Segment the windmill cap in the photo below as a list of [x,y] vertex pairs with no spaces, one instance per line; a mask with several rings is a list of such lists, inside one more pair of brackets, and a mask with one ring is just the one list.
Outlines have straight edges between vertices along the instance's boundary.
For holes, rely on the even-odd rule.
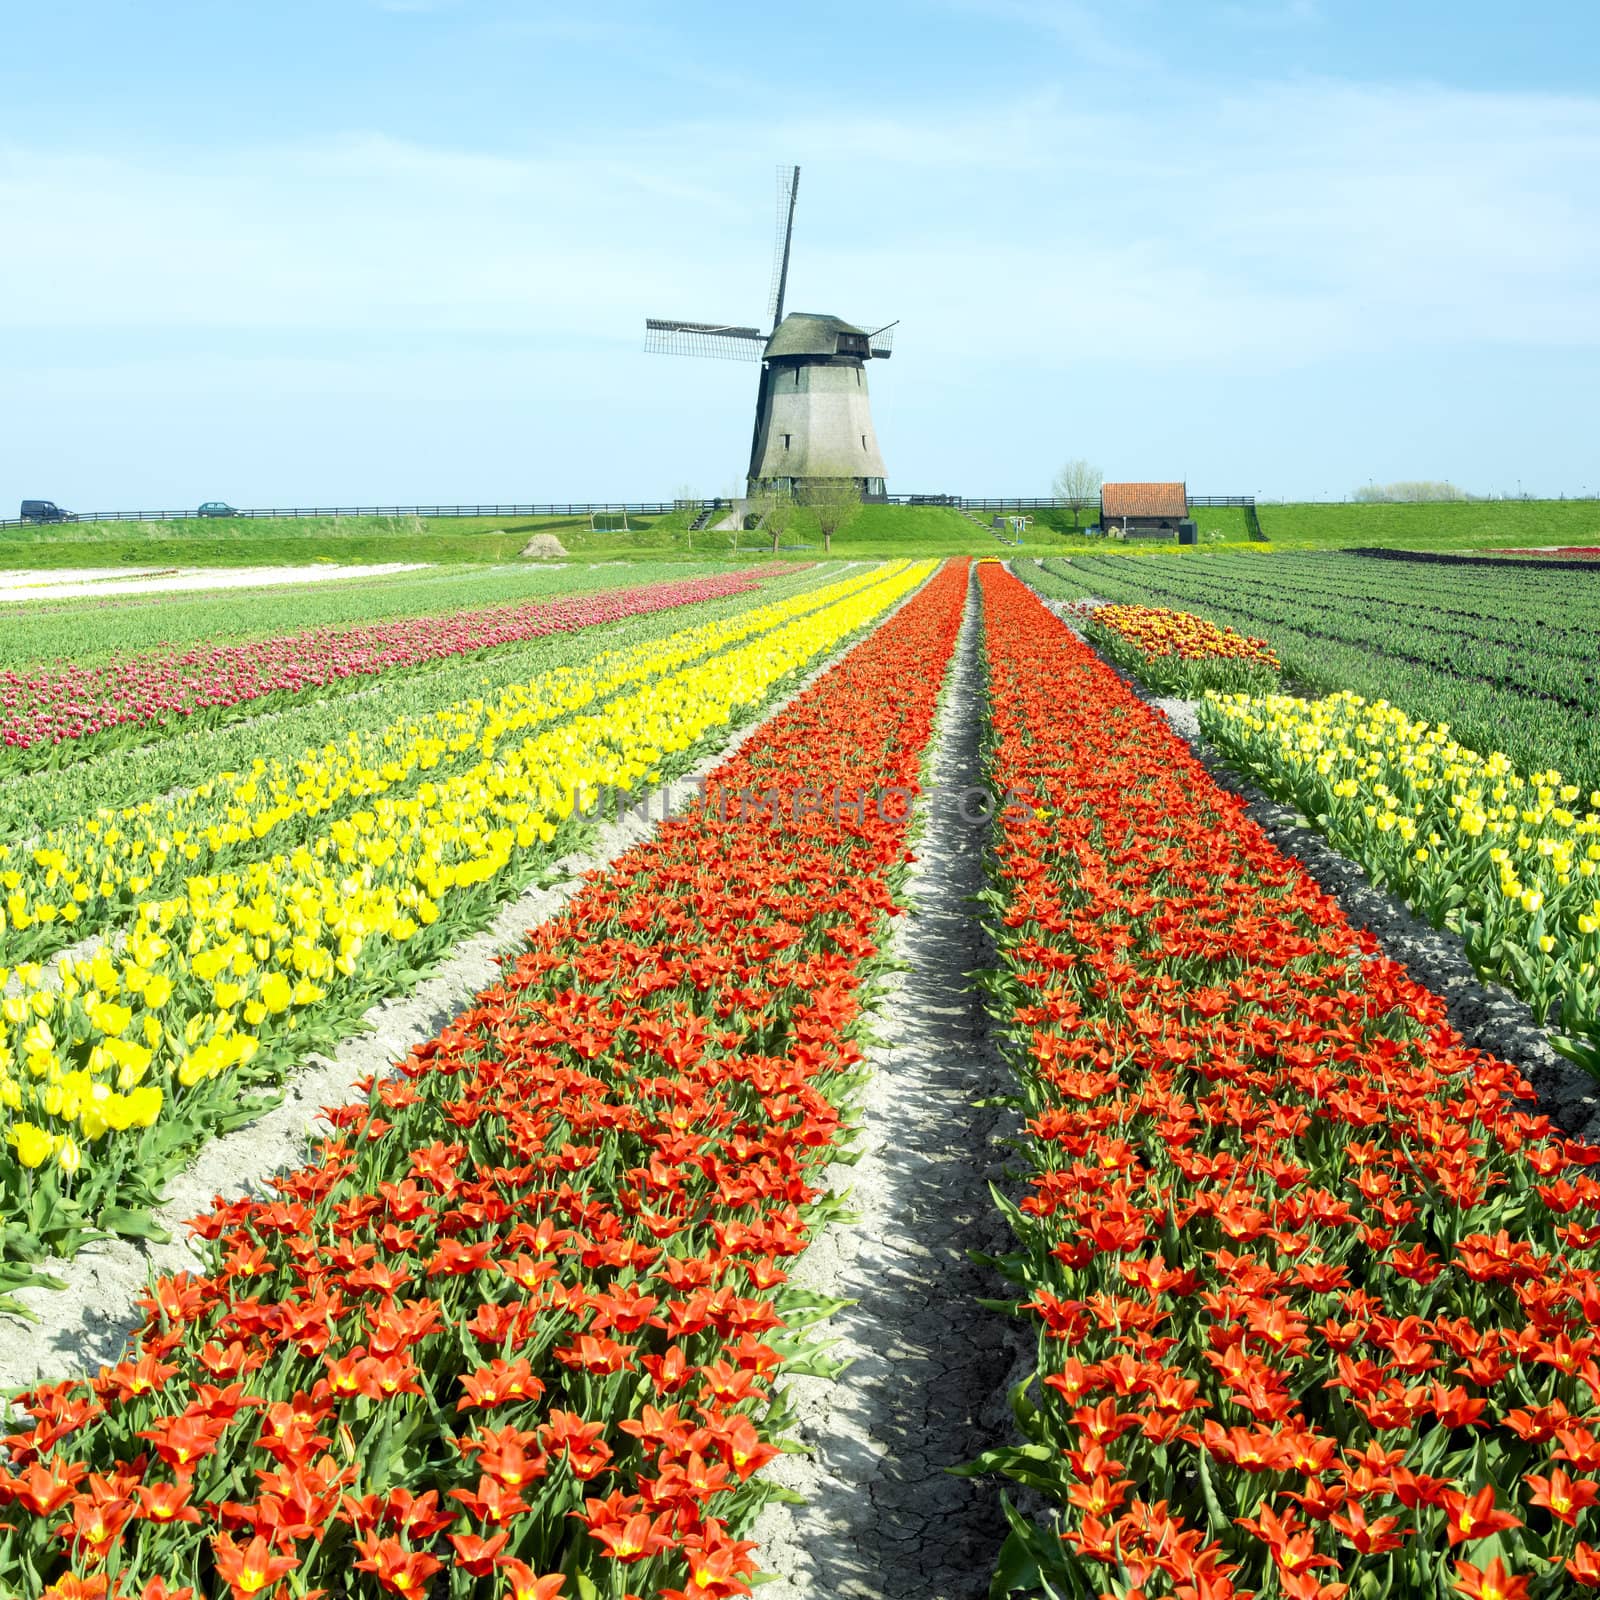
[[[868,331],[832,315],[801,313],[787,314],[769,339],[764,352],[765,359],[806,356],[832,357],[840,353],[839,346],[840,335],[849,335],[864,341],[868,338]],[[853,351],[847,349],[844,353],[865,356],[868,352],[864,349]]]

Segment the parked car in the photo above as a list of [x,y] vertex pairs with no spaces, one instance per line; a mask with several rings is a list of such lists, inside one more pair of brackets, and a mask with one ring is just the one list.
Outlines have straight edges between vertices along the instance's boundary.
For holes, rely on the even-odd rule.
[[71,522],[77,520],[75,514],[58,506],[49,500],[22,500],[20,515],[23,522],[42,523],[52,523]]
[[218,501],[212,501],[201,504],[198,509],[198,516],[202,518],[209,517],[223,517],[234,516],[238,514],[237,509],[226,503]]

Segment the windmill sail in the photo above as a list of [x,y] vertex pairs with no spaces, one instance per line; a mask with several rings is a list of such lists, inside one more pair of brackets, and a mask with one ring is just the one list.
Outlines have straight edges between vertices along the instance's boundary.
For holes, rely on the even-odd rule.
[[777,199],[777,230],[772,277],[769,293],[768,318],[770,327],[775,330],[783,318],[794,216],[800,168],[796,166],[778,168]]
[[865,500],[885,497],[884,465],[873,426],[865,370],[870,361],[891,355],[895,323],[857,325],[829,314],[786,312],[786,297],[800,168],[789,165],[778,170],[776,240],[767,311],[769,328],[658,318],[646,319],[646,351],[682,354],[761,362],[747,481],[751,493],[798,495],[816,483],[853,483]]
[[712,358],[756,361],[760,359],[767,337],[757,328],[666,319],[646,318],[646,353],[683,354]]

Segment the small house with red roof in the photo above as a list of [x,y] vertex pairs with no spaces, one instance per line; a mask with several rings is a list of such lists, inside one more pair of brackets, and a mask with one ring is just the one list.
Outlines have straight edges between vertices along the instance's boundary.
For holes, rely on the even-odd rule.
[[1178,540],[1187,525],[1188,513],[1186,483],[1181,482],[1148,482],[1104,483],[1101,490],[1100,525],[1103,532],[1133,538]]

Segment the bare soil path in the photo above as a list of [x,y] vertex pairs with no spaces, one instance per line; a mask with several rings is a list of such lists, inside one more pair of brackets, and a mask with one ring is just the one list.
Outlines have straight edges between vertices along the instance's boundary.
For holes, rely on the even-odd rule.
[[783,1575],[758,1591],[770,1600],[900,1600],[973,1600],[986,1594],[1005,1529],[995,1484],[948,1474],[1010,1432],[1005,1390],[1016,1361],[1018,1335],[1006,1318],[976,1303],[1006,1290],[967,1253],[1004,1249],[1006,1233],[987,1186],[1001,1175],[999,1139],[1011,1114],[974,1105],[1010,1087],[969,974],[989,964],[990,950],[971,898],[984,886],[982,855],[989,826],[974,815],[980,775],[981,629],[975,584],[936,733],[908,914],[895,920],[888,950],[908,967],[881,997],[878,1044],[867,1055],[872,1077],[859,1113],[859,1163],[830,1169],[830,1187],[848,1192],[859,1223],[832,1227],[810,1246],[793,1275],[797,1285],[854,1302],[828,1323],[832,1357],[853,1363],[837,1381],[796,1377],[785,1386],[809,1454],[781,1457],[768,1475],[806,1497],[803,1506],[769,1505],[753,1529],[763,1570]]

